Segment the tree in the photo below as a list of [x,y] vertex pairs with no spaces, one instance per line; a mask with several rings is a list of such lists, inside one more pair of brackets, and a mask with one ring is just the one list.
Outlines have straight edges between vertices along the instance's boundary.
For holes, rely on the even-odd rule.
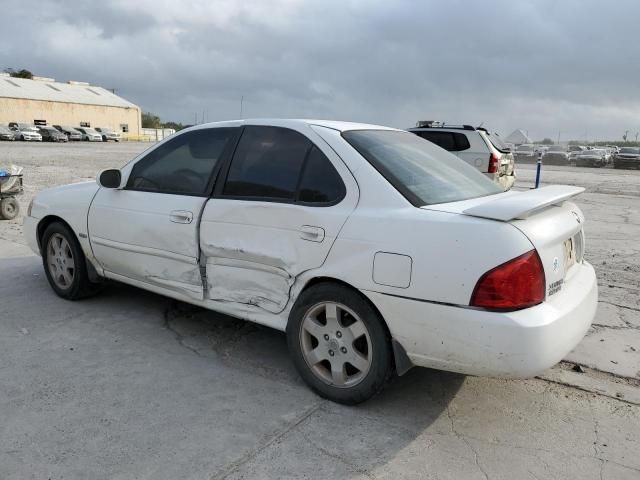
[[142,128],[162,128],[162,125],[160,117],[152,113],[148,112],[143,112],[141,116]]
[[178,131],[183,129],[187,127],[186,126],[180,123],[176,122],[170,122],[164,122],[163,124],[163,128],[172,129]]
[[142,122],[142,128],[155,128],[159,129],[162,128],[173,129],[177,131],[187,127],[180,123],[171,121],[167,122],[163,122],[159,116],[154,114],[150,112],[143,112],[141,116]]
[[552,145],[553,143],[552,139],[545,137],[540,143],[543,145]]
[[33,77],[33,73],[28,70],[24,69],[17,70],[12,68],[7,68],[3,71],[6,73],[10,73],[8,74],[12,77],[19,78],[32,79]]

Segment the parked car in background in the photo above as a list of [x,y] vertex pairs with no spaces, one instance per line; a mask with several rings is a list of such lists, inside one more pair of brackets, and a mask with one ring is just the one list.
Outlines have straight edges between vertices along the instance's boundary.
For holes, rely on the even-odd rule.
[[551,145],[542,156],[542,160],[543,164],[550,165],[560,165],[564,166],[569,164],[568,155],[567,151],[565,146],[560,145]]
[[595,317],[599,288],[593,267],[584,258],[584,215],[571,199],[585,190],[581,187],[554,185],[533,190],[504,192],[502,188],[455,155],[406,131],[379,126],[330,121],[260,119],[203,124],[172,135],[121,168],[102,171],[94,181],[41,190],[32,200],[23,224],[28,246],[42,257],[44,273],[54,293],[71,301],[96,293],[101,279],[112,279],[196,305],[285,331],[292,361],[305,382],[321,396],[345,404],[361,403],[379,392],[393,376],[417,365],[473,375],[508,377],[533,377],[562,360],[583,338]]
[[640,169],[640,148],[634,147],[621,147],[618,153],[615,154],[612,159],[614,168],[619,169]]
[[16,139],[23,141],[42,141],[42,137],[35,126],[33,125],[22,123],[13,122],[9,123],[9,127],[14,133]]
[[501,185],[504,190],[509,190],[515,182],[515,171],[513,154],[503,144],[499,136],[483,128],[477,128],[467,125],[456,126],[437,122],[426,121],[417,123],[416,127],[407,130],[439,146],[452,153],[483,173],[493,181]]
[[92,128],[88,127],[79,127],[75,129],[82,133],[82,140],[89,141],[97,141],[102,142],[103,140],[102,135],[98,132]]
[[581,167],[603,167],[607,165],[606,154],[605,149],[589,149],[578,153],[575,157],[575,162],[576,166]]
[[577,145],[569,145],[568,148],[568,162],[571,164],[575,164],[575,157],[581,152],[586,150],[586,147]]
[[7,127],[2,125],[0,125],[0,140],[5,141],[14,141],[15,139],[15,132],[11,130]]
[[79,131],[72,127],[68,126],[56,125],[52,126],[64,134],[65,134],[70,141],[82,141],[82,135]]
[[541,158],[548,149],[549,147],[545,145],[535,145],[534,147],[534,151],[537,157],[537,158]]
[[538,157],[533,144],[521,144],[516,147],[515,154],[515,158],[516,162],[531,163],[537,161]]
[[39,126],[38,130],[42,137],[42,141],[55,142],[68,142],[69,140],[67,136],[55,128],[51,126]]
[[612,155],[614,155],[620,151],[620,147],[619,147],[615,145],[607,145],[606,147],[610,149],[612,153]]
[[112,140],[118,143],[121,137],[120,133],[109,128],[100,127],[96,127],[95,130],[102,135],[102,140],[105,142]]

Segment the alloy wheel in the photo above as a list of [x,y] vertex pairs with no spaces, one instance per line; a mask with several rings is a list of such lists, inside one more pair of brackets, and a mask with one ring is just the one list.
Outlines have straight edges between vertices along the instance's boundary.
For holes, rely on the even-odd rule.
[[316,377],[325,383],[337,387],[346,388],[355,386],[365,378],[371,367],[373,357],[372,344],[366,325],[358,315],[343,304],[332,302],[321,302],[311,307],[305,314],[300,331],[300,342],[304,359]]
[[76,271],[74,256],[70,246],[65,237],[59,233],[55,233],[49,239],[47,246],[47,262],[51,278],[58,287],[64,290],[68,289],[72,285]]

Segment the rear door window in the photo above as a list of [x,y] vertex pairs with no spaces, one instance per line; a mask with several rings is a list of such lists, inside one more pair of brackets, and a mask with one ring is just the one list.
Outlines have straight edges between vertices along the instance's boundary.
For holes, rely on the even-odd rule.
[[299,185],[298,200],[300,202],[312,204],[334,204],[340,201],[345,195],[346,190],[341,178],[327,157],[314,145],[308,155]]

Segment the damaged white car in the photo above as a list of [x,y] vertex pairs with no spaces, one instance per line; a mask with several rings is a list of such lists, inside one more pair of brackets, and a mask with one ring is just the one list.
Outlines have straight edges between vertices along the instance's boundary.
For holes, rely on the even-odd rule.
[[412,133],[378,126],[326,121],[294,120],[244,120],[202,125],[187,129],[160,142],[120,169],[104,170],[95,182],[70,185],[41,192],[32,200],[24,228],[31,248],[42,256],[45,272],[53,290],[63,298],[78,299],[95,292],[102,279],[112,279],[287,332],[292,359],[305,382],[321,396],[347,404],[362,402],[378,392],[394,373],[401,374],[414,365],[477,375],[509,377],[532,377],[561,360],[584,337],[597,309],[597,285],[593,267],[584,260],[583,214],[570,199],[584,190],[576,187],[552,186],[524,192],[505,192],[465,162]]

